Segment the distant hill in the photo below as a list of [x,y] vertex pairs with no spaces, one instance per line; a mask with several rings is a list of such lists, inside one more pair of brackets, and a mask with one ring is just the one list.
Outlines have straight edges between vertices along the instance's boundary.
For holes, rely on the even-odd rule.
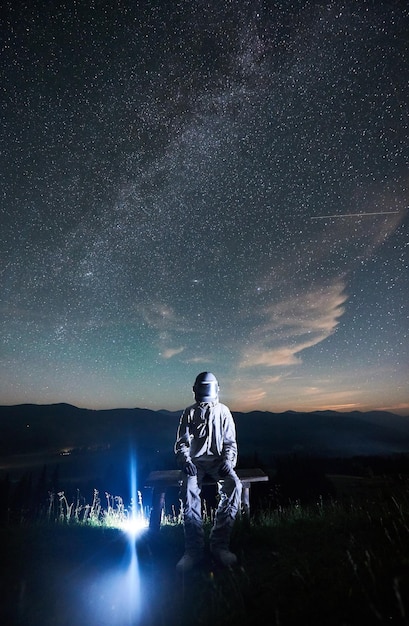
[[235,413],[235,419],[240,441],[245,443],[244,449],[254,448],[261,458],[274,455],[298,452],[323,456],[334,456],[349,457],[359,455],[386,455],[409,451],[409,419],[387,412],[365,412],[341,413],[330,411],[324,412],[303,413],[289,412],[277,414],[267,412]]
[[[66,404],[42,405],[26,405],[0,406],[0,456],[56,451],[67,449],[89,449],[101,447],[123,447],[131,443],[143,454],[150,455],[160,450],[171,456],[180,412],[158,411],[137,408],[131,409],[96,410],[82,409]],[[409,451],[409,419],[385,411],[340,413],[332,411],[306,413],[287,412],[281,413],[254,411],[247,413],[234,412],[240,452],[242,456],[257,454],[261,459],[267,459],[274,455],[298,452],[327,456],[382,455]]]
[[154,449],[164,443],[168,446],[171,439],[170,435],[176,431],[178,419],[172,412],[143,409],[127,409],[95,410],[83,409],[67,404],[41,405],[26,404],[22,405],[0,407],[0,455],[77,448],[85,448],[103,446],[114,446],[128,442],[135,442],[140,446]]

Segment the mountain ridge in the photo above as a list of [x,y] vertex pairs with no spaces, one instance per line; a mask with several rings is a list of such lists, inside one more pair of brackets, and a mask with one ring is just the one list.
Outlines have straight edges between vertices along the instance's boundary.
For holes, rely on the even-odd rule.
[[[131,441],[148,453],[150,449],[172,449],[181,411],[155,410],[143,408],[91,409],[77,407],[66,403],[48,404],[28,404],[0,406],[0,455],[7,455],[62,448],[78,448],[93,445],[123,445],[127,441]],[[354,412],[316,411],[306,413],[291,411],[276,413],[268,411],[254,411],[246,412],[232,411],[236,424],[239,447],[241,454],[249,455],[255,452],[264,458],[269,455],[300,451],[321,455],[385,454],[409,451],[409,418],[385,411]]]

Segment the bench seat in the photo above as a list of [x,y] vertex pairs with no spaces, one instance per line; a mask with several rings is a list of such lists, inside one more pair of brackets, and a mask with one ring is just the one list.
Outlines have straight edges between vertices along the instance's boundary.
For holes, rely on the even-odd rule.
[[[167,488],[180,486],[183,479],[183,473],[179,470],[158,470],[150,472],[145,484],[145,486],[153,489],[152,500],[152,507],[150,517],[150,530],[157,531],[160,527],[162,517],[162,513],[165,507],[165,498]],[[261,482],[265,482],[269,480],[268,476],[259,468],[249,469],[236,469],[235,470],[242,483],[242,512],[246,515],[250,516],[250,488],[252,483]],[[209,477],[205,477],[202,485],[216,485],[216,482]]]

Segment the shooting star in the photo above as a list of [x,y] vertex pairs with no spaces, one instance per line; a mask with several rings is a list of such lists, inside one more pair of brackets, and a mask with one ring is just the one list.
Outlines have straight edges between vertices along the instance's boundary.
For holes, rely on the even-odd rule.
[[321,216],[310,217],[311,220],[325,219],[342,218],[358,217],[362,217],[378,215],[392,215],[400,213],[400,211],[395,211],[373,212],[369,212],[350,214],[340,214]]

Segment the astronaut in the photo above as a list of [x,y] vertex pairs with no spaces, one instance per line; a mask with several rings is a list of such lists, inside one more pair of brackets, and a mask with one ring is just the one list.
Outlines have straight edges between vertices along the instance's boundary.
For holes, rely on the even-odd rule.
[[204,476],[207,475],[216,481],[218,486],[219,502],[210,536],[210,550],[214,559],[227,568],[237,563],[237,557],[229,549],[231,530],[240,507],[242,486],[241,482],[234,470],[237,460],[237,448],[235,424],[229,408],[219,401],[219,386],[216,378],[211,372],[202,372],[196,378],[193,389],[196,402],[185,409],[180,419],[175,446],[176,459],[184,474],[180,495],[183,507],[185,552],[177,565],[177,570],[182,573],[188,571],[204,559],[204,537],[202,517],[201,489]]

